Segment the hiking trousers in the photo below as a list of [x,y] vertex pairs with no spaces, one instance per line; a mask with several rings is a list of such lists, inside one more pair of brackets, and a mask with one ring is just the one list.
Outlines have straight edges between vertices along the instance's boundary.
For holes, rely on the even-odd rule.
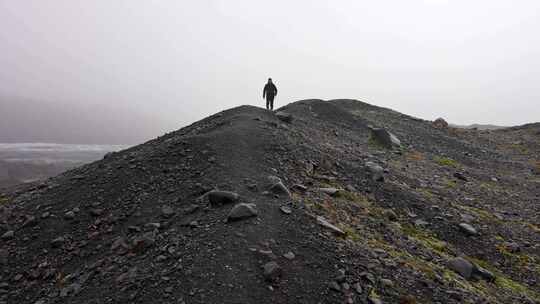
[[266,97],[266,108],[269,110],[273,110],[274,96],[268,95]]

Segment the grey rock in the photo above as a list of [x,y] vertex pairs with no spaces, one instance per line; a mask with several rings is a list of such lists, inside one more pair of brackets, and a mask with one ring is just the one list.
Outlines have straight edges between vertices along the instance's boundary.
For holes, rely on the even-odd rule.
[[469,224],[467,223],[460,223],[459,226],[462,231],[468,235],[474,235],[478,234],[477,230]]
[[330,286],[329,286],[331,290],[336,291],[341,291],[341,286],[336,281],[332,281],[331,283],[330,281]]
[[290,192],[284,184],[280,181],[271,186],[270,191],[275,194],[279,195],[283,195],[287,197],[289,197],[291,196]]
[[489,282],[494,282],[495,280],[496,279],[494,274],[487,270],[477,265],[474,265],[475,267],[473,271],[473,276],[478,278],[483,279]]
[[292,186],[293,189],[298,191],[303,192],[307,191],[307,187],[301,184],[296,184]]
[[363,293],[363,289],[360,283],[358,282],[354,284],[353,287],[353,289],[357,292],[355,293],[361,294]]
[[401,144],[400,140],[393,134],[383,128],[370,128],[371,134],[371,138],[382,146],[389,149],[395,146],[400,146]]
[[70,220],[75,218],[75,212],[73,211],[69,211],[64,214],[64,218]]
[[171,207],[167,205],[163,205],[161,209],[162,215],[165,217],[170,217],[174,215],[175,213],[175,212],[172,207]]
[[365,167],[369,174],[372,180],[377,181],[384,181],[384,169],[380,166],[373,162],[369,161],[365,163]]
[[14,236],[14,231],[12,230],[5,232],[1,237],[2,240],[8,240],[13,238]]
[[99,208],[93,208],[89,210],[89,213],[93,216],[97,217],[103,214],[104,210]]
[[286,259],[291,260],[293,260],[295,258],[295,254],[292,252],[290,251],[288,252],[283,255]]
[[239,195],[236,193],[228,191],[224,191],[214,190],[208,193],[208,198],[209,202],[213,205],[222,205],[237,202],[239,199]]
[[332,196],[336,195],[338,193],[339,189],[335,188],[319,188],[319,191],[329,195]]
[[474,221],[475,219],[475,217],[469,214],[460,214],[460,216],[463,222],[468,223],[470,223]]
[[470,262],[464,258],[458,257],[459,258],[455,258],[448,261],[448,268],[454,271],[459,274],[464,278],[466,279],[470,279],[472,275],[474,269],[474,265]]
[[284,111],[280,111],[275,114],[278,119],[282,121],[287,123],[291,123],[293,119],[293,117],[290,113],[282,112]]
[[62,246],[65,241],[65,238],[61,236],[56,238],[51,241],[51,246],[54,248],[58,248]]
[[392,287],[394,286],[394,282],[392,280],[386,279],[381,279],[380,281],[383,287],[388,288]]
[[421,219],[418,219],[414,221],[414,225],[417,227],[424,227],[428,225],[429,225],[429,223]]
[[468,179],[463,173],[459,172],[456,172],[452,175],[456,178],[463,181],[468,181]]
[[432,124],[435,128],[442,129],[446,129],[450,126],[449,125],[443,118],[437,118],[436,120],[432,122]]
[[330,223],[324,218],[321,216],[317,216],[317,223],[322,226],[328,229],[334,233],[340,236],[344,236],[345,234],[345,232],[339,228],[334,225]]
[[292,213],[292,209],[290,207],[286,206],[281,206],[280,209],[280,211],[287,215]]
[[241,203],[239,203],[232,208],[228,215],[227,219],[229,222],[243,219],[256,216],[258,215],[258,212],[255,204]]
[[345,282],[346,278],[346,271],[344,269],[340,269],[339,268],[338,273],[336,277],[336,281],[340,283],[341,283]]
[[393,210],[389,209],[388,209],[384,211],[384,215],[388,220],[392,221],[396,221],[398,220],[398,216],[397,215]]
[[281,275],[282,274],[282,270],[280,266],[274,261],[270,261],[263,266],[264,269],[264,273],[263,273],[265,280],[270,281],[274,281],[278,279]]

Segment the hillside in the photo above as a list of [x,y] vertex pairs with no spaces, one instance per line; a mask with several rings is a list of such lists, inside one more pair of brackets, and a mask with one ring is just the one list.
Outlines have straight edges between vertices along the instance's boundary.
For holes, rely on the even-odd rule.
[[[218,113],[184,128],[126,150],[106,155],[103,159],[41,182],[5,190],[0,199],[0,303],[417,303],[540,303],[540,135],[540,124],[486,131],[434,127],[430,122],[354,100],[305,100],[286,105],[279,114],[250,106],[242,106]],[[385,128],[399,139],[401,146],[386,147],[372,136],[371,127]]]

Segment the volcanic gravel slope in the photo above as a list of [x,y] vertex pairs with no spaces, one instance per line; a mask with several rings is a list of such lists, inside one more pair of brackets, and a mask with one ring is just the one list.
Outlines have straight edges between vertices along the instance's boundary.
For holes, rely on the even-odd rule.
[[[279,108],[289,116],[245,105],[218,113],[184,128],[39,183],[6,190],[0,198],[0,303],[413,303],[540,303],[540,201],[540,128],[539,124],[492,131],[437,129],[429,122],[354,100],[304,100]],[[401,146],[386,150],[370,137],[369,126],[386,128],[401,140]],[[207,192],[215,189],[236,192],[240,198],[235,202],[217,204]],[[365,162],[384,167],[384,181],[374,179]],[[226,220],[234,205],[246,203],[244,211],[240,220]],[[291,192],[290,197],[278,184],[279,179]]]

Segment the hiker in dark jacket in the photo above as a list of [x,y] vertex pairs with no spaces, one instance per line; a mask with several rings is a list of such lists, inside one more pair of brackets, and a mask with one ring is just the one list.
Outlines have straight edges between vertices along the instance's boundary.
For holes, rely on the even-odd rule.
[[266,108],[269,110],[273,110],[273,104],[274,98],[277,94],[277,89],[275,85],[273,83],[271,78],[269,78],[267,83],[264,87],[263,92],[263,100],[266,96]]

